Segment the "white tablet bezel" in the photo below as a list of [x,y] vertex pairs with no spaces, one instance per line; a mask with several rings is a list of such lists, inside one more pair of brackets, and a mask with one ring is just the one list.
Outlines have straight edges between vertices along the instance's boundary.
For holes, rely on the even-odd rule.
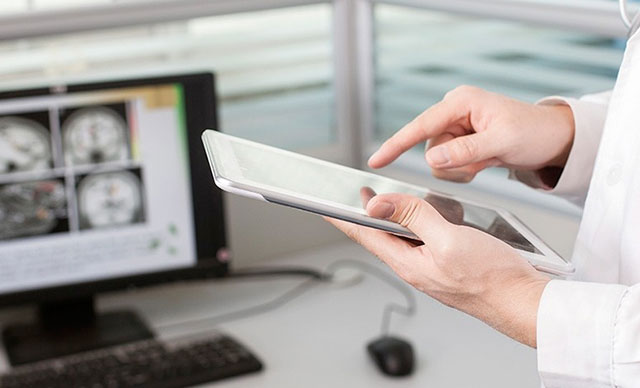
[[361,213],[362,209],[358,209],[295,192],[246,179],[230,144],[232,142],[242,143],[300,160],[306,160],[332,168],[342,169],[354,173],[370,176],[374,175],[378,179],[388,180],[414,190],[453,199],[461,202],[495,211],[537,248],[542,254],[533,253],[517,249],[520,255],[527,259],[534,267],[542,271],[558,275],[568,275],[574,271],[572,264],[564,260],[512,214],[506,210],[483,204],[389,178],[284,150],[221,133],[213,130],[207,130],[203,133],[202,138],[211,167],[216,185],[225,191],[263,201],[275,203],[375,228],[413,239],[418,239],[412,232],[396,223],[371,217]]

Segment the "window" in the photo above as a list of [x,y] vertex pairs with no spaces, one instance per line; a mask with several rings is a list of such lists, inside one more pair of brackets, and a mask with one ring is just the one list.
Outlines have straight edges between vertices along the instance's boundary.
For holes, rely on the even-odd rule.
[[446,92],[462,84],[470,84],[531,102],[550,95],[578,96],[589,93],[607,90],[613,87],[623,52],[624,40],[592,34],[535,26],[528,24],[484,18],[458,16],[454,14],[379,4],[375,7],[376,51],[375,139],[382,141],[426,108],[440,100]]
[[[284,147],[306,150],[332,146],[337,142],[333,112],[331,25],[331,5],[320,4],[231,14],[113,29],[75,33],[0,42],[0,88],[4,90],[26,85],[36,85],[57,80],[103,78],[116,78],[130,75],[207,70],[214,71],[218,78],[217,90],[220,106],[221,129],[239,136]],[[54,8],[78,6],[78,1],[59,2],[39,0],[32,2],[33,12]],[[112,2],[95,0],[91,5],[97,6]]]
[[[472,84],[530,102],[551,95],[577,96],[611,89],[614,85],[626,40],[626,30],[620,18],[617,1],[597,0],[554,1],[486,0],[480,2],[471,0],[381,0],[373,2],[373,39],[370,43],[374,59],[371,69],[374,93],[364,105],[363,114],[371,118],[368,128],[363,128],[364,154],[370,154],[384,140],[424,110],[441,99],[446,92],[462,84]],[[577,216],[581,211],[562,200],[533,191],[516,182],[507,180],[505,169],[492,169],[481,174],[471,184],[478,189],[533,203]],[[417,147],[398,161],[397,165],[424,174],[426,169],[421,147]],[[457,190],[454,186],[438,183],[445,190]]]
[[[302,151],[344,163],[363,162],[378,144],[457,85],[473,84],[531,102],[550,94],[578,95],[612,88],[623,52],[625,32],[614,0],[207,0],[15,0],[0,11],[0,90],[61,80],[114,77],[127,75],[211,69],[217,73],[222,130],[247,138]],[[407,165],[424,169],[424,161],[417,152]],[[148,6],[154,6],[156,12],[148,13]]]

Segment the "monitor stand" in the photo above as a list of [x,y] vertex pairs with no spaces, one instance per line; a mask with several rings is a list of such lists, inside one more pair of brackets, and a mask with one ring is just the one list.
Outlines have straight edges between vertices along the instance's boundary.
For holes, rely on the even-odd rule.
[[131,311],[109,312],[97,315],[93,297],[39,304],[37,317],[35,323],[8,325],[3,331],[3,339],[6,351],[11,365],[18,365],[129,342],[153,338],[153,333],[135,313]]

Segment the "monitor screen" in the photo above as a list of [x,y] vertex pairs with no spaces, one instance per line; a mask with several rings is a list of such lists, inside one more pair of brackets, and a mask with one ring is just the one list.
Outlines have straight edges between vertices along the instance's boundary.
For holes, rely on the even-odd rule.
[[184,83],[163,81],[166,83],[139,83],[106,88],[82,88],[61,92],[0,99],[0,294],[4,294],[194,267],[198,259],[194,218],[193,188]]

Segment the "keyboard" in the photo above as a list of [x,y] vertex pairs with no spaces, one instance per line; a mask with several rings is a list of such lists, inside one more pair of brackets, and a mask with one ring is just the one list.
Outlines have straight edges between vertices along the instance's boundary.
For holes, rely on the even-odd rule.
[[262,370],[262,363],[245,347],[226,335],[209,333],[208,335],[166,340],[153,339],[101,349],[19,366],[0,376],[0,388],[32,387],[45,388],[119,388],[123,387],[150,388],[170,388],[187,387]]

